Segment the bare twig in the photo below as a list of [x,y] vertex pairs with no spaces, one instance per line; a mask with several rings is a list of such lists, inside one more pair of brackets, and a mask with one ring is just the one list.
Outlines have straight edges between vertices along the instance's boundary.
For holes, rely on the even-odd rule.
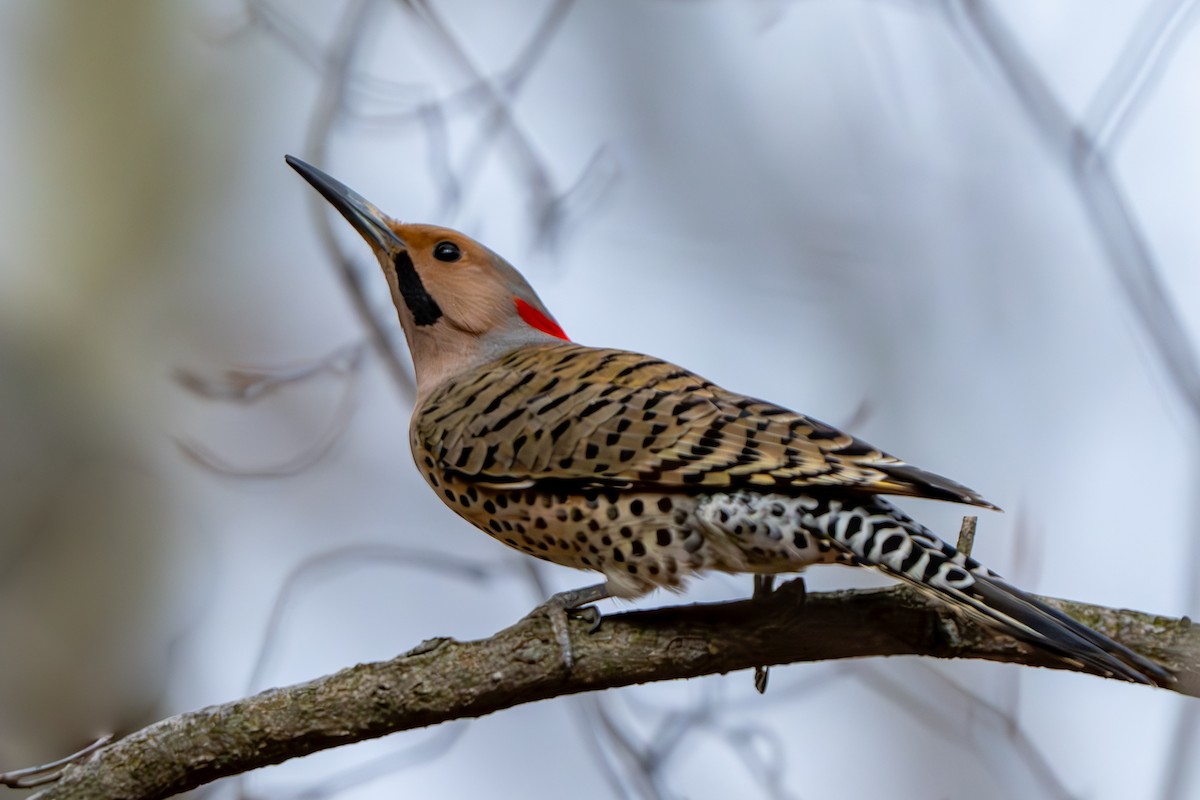
[[[1163,364],[1168,377],[1193,416],[1192,437],[1200,436],[1200,357],[1164,281],[1145,236],[1109,166],[1110,154],[1103,145],[1117,142],[1153,77],[1162,71],[1182,31],[1194,20],[1194,4],[1169,0],[1149,10],[1091,104],[1084,124],[1075,121],[995,10],[984,0],[951,0],[942,6],[950,10],[950,23],[1004,81],[1052,154],[1065,166],[1098,241],[1104,246],[1109,264],[1125,298]],[[1185,772],[1193,768],[1195,759],[1189,755],[1200,732],[1200,720],[1193,709],[1183,709],[1178,718],[1174,735],[1165,798],[1181,798]],[[1200,575],[1194,567],[1200,560],[1200,536],[1194,530],[1179,563],[1190,565],[1186,577],[1186,607],[1193,610],[1200,602]]]
[[512,166],[518,170],[521,185],[529,192],[539,238],[553,237],[555,217],[551,212],[558,197],[549,169],[535,145],[518,123],[511,103],[573,4],[571,0],[557,0],[543,17],[502,86],[476,66],[470,52],[455,36],[434,6],[427,0],[401,0],[401,4],[423,25],[431,40],[437,42],[450,68],[464,76],[470,85],[479,87],[483,91],[484,111],[480,121],[479,134],[461,174],[468,180],[482,172],[481,163],[490,142],[498,142],[506,147]]
[[[363,664],[317,680],[167,719],[129,736],[65,772],[62,781],[37,796],[42,800],[115,796],[135,800],[167,797],[210,781],[335,746],[456,719],[475,717],[532,701],[619,686],[748,669],[755,665],[882,655],[920,654],[946,658],[977,658],[1073,670],[1053,656],[954,617],[950,611],[904,588],[826,593],[808,596],[804,614],[796,614],[787,584],[771,596],[754,601],[667,608],[609,616],[597,634],[588,637],[585,622],[573,622],[576,664],[567,672],[548,622],[539,617],[526,619],[486,640],[464,643],[438,639],[390,662]],[[1048,599],[1125,644],[1157,655],[1181,669],[1175,691],[1200,697],[1200,627],[1187,621]]]
[[972,551],[976,532],[978,518],[975,516],[964,516],[962,522],[956,545],[956,549],[965,556],[969,557]]
[[248,689],[252,691],[262,686],[284,615],[295,600],[296,593],[303,586],[324,576],[341,573],[348,569],[385,564],[417,569],[424,574],[439,574],[473,584],[490,580],[503,568],[485,564],[478,561],[422,549],[370,543],[349,545],[317,554],[301,562],[290,570],[275,597],[267,622],[260,649],[248,681]]
[[174,371],[174,379],[188,390],[206,399],[252,403],[290,384],[305,382],[325,373],[346,374],[357,370],[361,363],[364,346],[360,343],[353,343],[336,349],[331,353],[315,360],[286,367],[268,368],[257,367],[228,369],[219,378],[206,377],[195,371],[179,368]]
[[47,763],[0,773],[0,786],[19,789],[35,788],[59,780],[66,766],[84,760],[93,753],[111,743],[114,738],[114,734],[105,734],[86,746],[71,754]]
[[295,475],[310,467],[328,453],[346,430],[357,403],[364,347],[360,342],[339,349],[315,362],[282,369],[235,369],[226,371],[220,378],[206,378],[192,371],[176,369],[175,379],[183,386],[197,395],[210,399],[251,404],[289,385],[308,381],[328,372],[343,377],[344,386],[330,423],[304,451],[283,462],[256,467],[233,464],[202,443],[190,439],[176,438],[175,443],[188,459],[213,472],[243,478],[277,478]]
[[[977,723],[982,722],[1010,740],[1010,748],[979,748],[981,760],[990,765],[997,778],[1012,778],[1011,753],[1025,764],[1029,775],[1037,784],[1036,797],[1069,799],[1073,797],[1044,755],[1022,730],[1013,717],[976,693],[964,688],[932,669],[925,670],[926,676],[937,682],[937,687],[924,692],[915,688],[911,679],[902,680],[873,664],[866,662],[855,665],[854,675],[888,701],[905,710],[911,718],[918,721],[932,731],[952,741],[958,741],[957,723],[968,718]],[[1030,793],[1010,787],[1005,793],[1014,796],[1026,796]],[[953,703],[955,696],[965,704],[969,711]]]
[[[354,0],[347,5],[327,57],[328,63],[322,74],[319,98],[311,117],[304,147],[305,158],[315,164],[325,165],[330,133],[344,106],[344,93],[350,77],[355,55],[363,40],[362,33],[376,6],[375,0]],[[408,373],[388,327],[381,321],[372,308],[360,269],[339,245],[330,220],[331,209],[318,195],[311,193],[310,202],[319,237],[352,304],[355,312],[366,329],[372,346],[382,359],[390,375],[406,401],[411,402],[415,397],[415,385]]]
[[1083,127],[1091,133],[1095,148],[1110,151],[1120,143],[1121,138],[1196,21],[1200,5],[1196,0],[1157,0],[1148,5],[1083,115]]

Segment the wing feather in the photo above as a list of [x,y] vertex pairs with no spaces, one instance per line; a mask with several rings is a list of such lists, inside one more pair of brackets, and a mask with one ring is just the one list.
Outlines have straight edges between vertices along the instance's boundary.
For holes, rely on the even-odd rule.
[[788,492],[818,487],[840,487],[870,493],[926,497],[990,507],[977,493],[951,480],[920,469],[820,421],[767,402],[729,392],[680,367],[636,353],[563,343],[522,349],[452,381],[434,393],[415,415],[412,430],[415,451],[428,453],[446,469],[487,483],[569,482],[603,486],[650,486],[669,490],[742,489]]

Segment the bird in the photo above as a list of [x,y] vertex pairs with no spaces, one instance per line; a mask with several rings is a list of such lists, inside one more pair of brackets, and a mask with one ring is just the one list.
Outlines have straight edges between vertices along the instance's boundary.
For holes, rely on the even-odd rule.
[[680,591],[691,576],[712,571],[770,576],[825,563],[870,567],[912,586],[977,622],[1049,652],[1080,669],[1136,683],[1163,686],[1174,680],[1171,671],[1024,592],[942,539],[886,499],[891,496],[936,499],[989,509],[997,506],[955,481],[916,467],[828,424],[773,403],[729,391],[684,368],[645,354],[573,343],[524,277],[501,256],[460,232],[443,227],[395,221],[344,184],[296,157],[285,161],[328,201],[370,245],[384,272],[413,360],[417,393],[409,431],[412,456],[426,482],[453,512],[507,546],[555,564],[601,573],[603,582],[552,596],[544,605],[569,668],[572,662],[565,613],[605,598],[634,599],[658,588]]

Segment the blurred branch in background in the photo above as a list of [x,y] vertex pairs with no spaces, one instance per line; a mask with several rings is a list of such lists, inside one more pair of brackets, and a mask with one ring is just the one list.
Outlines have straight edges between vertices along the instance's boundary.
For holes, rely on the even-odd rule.
[[923,681],[915,682],[908,678],[899,679],[877,664],[865,661],[853,665],[851,674],[885,701],[903,707],[912,719],[917,720],[935,736],[952,741],[961,734],[959,720],[967,718],[985,731],[986,744],[979,748],[985,764],[992,772],[1012,783],[1014,774],[1012,755],[1017,755],[1016,762],[1023,766],[1029,785],[1021,787],[1023,796],[1069,800],[1074,797],[1039,747],[1022,728],[1014,712],[996,706],[929,667],[921,669]]
[[[351,0],[345,4],[329,46],[323,46],[298,20],[266,0],[247,0],[245,27],[225,33],[224,40],[256,28],[265,32],[316,71],[320,82],[317,102],[309,118],[303,157],[316,164],[329,164],[334,129],[347,122],[395,129],[415,123],[423,129],[429,150],[428,168],[441,190],[439,219],[455,216],[493,149],[500,149],[502,160],[514,169],[514,190],[525,193],[537,243],[544,245],[559,243],[573,211],[595,204],[616,175],[616,166],[604,147],[597,149],[572,186],[560,192],[535,144],[518,123],[512,105],[539,63],[573,4],[572,0],[555,0],[540,18],[508,67],[491,76],[483,73],[431,3],[416,0],[395,3],[440,55],[448,77],[462,86],[439,100],[433,87],[377,79],[359,68],[370,25],[377,24],[383,4],[377,0]],[[289,382],[306,381],[328,371],[345,376],[345,389],[331,426],[313,445],[286,463],[257,468],[237,467],[197,442],[178,441],[186,456],[210,470],[239,477],[286,477],[314,465],[344,432],[353,411],[362,363],[362,348],[346,348],[295,370],[230,370],[222,381],[203,379],[191,372],[177,371],[177,380],[194,393],[213,399],[251,402]],[[392,310],[377,312],[372,306],[364,281],[375,279],[373,266],[365,272],[339,243],[326,203],[310,200],[319,240],[374,348],[407,404],[414,400],[415,390],[405,359],[397,348]],[[267,633],[250,685],[257,686],[270,654],[283,609],[298,584],[311,580],[316,570],[342,571],[363,557],[376,556],[403,564],[415,563],[413,555],[401,549],[367,547],[334,551],[317,556],[295,568],[277,595]],[[608,746],[593,749],[602,768],[612,780],[622,780],[604,755],[627,745],[598,698],[576,706],[583,718],[583,728]],[[457,167],[451,160],[447,124],[469,115],[475,132]],[[349,770],[328,784],[339,787],[418,762],[408,757]],[[539,599],[549,595],[532,568],[528,573]],[[443,750],[421,746],[421,752],[440,754]],[[423,556],[415,560],[439,563],[436,556]]]
[[[439,191],[438,220],[457,216],[492,156],[511,171],[513,193],[524,197],[536,243],[553,246],[562,237],[569,208],[588,208],[599,199],[620,171],[607,146],[598,147],[570,189],[562,191],[537,143],[537,132],[521,125],[515,105],[575,5],[571,0],[552,0],[535,20],[506,67],[486,69],[466,39],[455,32],[437,5],[426,0],[350,0],[341,7],[328,44],[276,2],[246,0],[246,30],[262,30],[318,74],[318,98],[308,120],[304,158],[325,166],[334,159],[334,132],[347,125],[395,134],[410,126],[425,138],[428,171]],[[944,10],[967,41],[981,40],[1071,173],[1117,268],[1131,265],[1122,281],[1142,319],[1169,329],[1157,337],[1181,386],[1188,384],[1186,365],[1193,361],[1178,324],[1170,331],[1173,318],[1142,237],[1108,171],[1103,148],[1119,141],[1192,16],[1189,3],[1156,3],[1148,10],[1088,110],[1081,131],[1067,118],[1036,67],[1021,53],[988,4],[967,2],[917,5]],[[621,725],[608,697],[599,696],[579,701],[576,707],[600,768],[617,793],[651,797],[669,794],[662,769],[672,751],[658,751],[662,741],[641,742]],[[311,197],[319,239],[377,353],[406,402],[415,395],[405,356],[400,351],[390,310],[373,308],[366,287],[375,278],[373,264],[363,268],[340,244],[326,205]],[[434,54],[447,87],[413,81],[393,81],[373,75],[364,67],[372,51],[370,33],[390,11],[403,17],[412,37]],[[293,474],[316,462],[342,434],[353,410],[360,362],[345,374],[346,388],[332,426],[301,455],[282,464],[256,468],[238,467],[197,443],[179,443],[189,457],[222,473],[265,478]],[[1066,793],[1061,781],[1048,769],[1016,725],[1016,715],[976,698],[983,714],[1003,714],[1013,725],[1008,752],[1026,763],[1041,790],[1056,797]],[[708,696],[672,714],[676,743],[705,728],[714,729],[724,709],[720,698]],[[321,564],[332,570],[348,568],[357,557],[337,550],[297,567],[279,593],[268,630],[273,632],[296,580]],[[778,795],[777,769],[766,763],[756,777],[765,795]],[[219,383],[191,378],[190,388],[203,394],[235,397]],[[732,752],[749,753],[739,742],[764,738],[739,727],[742,736],[722,735]],[[269,633],[250,685],[257,685],[273,639]],[[468,131],[468,145],[455,151],[450,142],[451,131]],[[230,373],[228,384],[254,383],[254,373]],[[1186,730],[1176,739],[1181,753],[1188,749]],[[538,600],[550,593],[533,579]],[[271,381],[289,382],[286,372]]]
[[333,375],[342,382],[341,395],[328,426],[313,442],[300,453],[280,463],[259,467],[239,466],[222,457],[200,442],[177,438],[176,443],[185,456],[195,463],[216,473],[239,478],[280,478],[295,475],[317,463],[336,443],[345,431],[352,417],[356,405],[365,349],[362,344],[351,344],[315,361],[291,367],[269,368],[239,368],[226,370],[219,378],[206,378],[191,370],[175,369],[175,379],[180,385],[197,396],[210,400],[246,404],[253,404],[289,386],[303,384],[326,375]]
[[[511,561],[495,565],[441,553],[394,546],[364,544],[347,546],[318,554],[296,565],[287,576],[275,597],[258,656],[247,684],[248,695],[264,686],[273,657],[281,645],[281,630],[284,618],[297,596],[318,581],[343,575],[357,568],[388,564],[400,569],[411,569],[474,585],[493,583],[495,578],[514,572]],[[295,795],[296,799],[313,800],[328,797],[388,774],[423,764],[446,755],[466,730],[465,725],[454,725],[439,731],[433,739],[413,744],[326,777]],[[238,797],[249,798],[255,796],[242,782],[239,786]],[[277,800],[288,795],[276,792],[272,796]]]
[[[1197,19],[1197,4],[1191,0],[1160,0],[1149,5],[1079,122],[1075,121],[992,5],[982,0],[957,0],[944,6],[960,36],[1001,77],[1038,133],[1069,174],[1081,203],[1090,217],[1095,238],[1103,245],[1109,265],[1131,310],[1157,353],[1168,376],[1192,418],[1193,452],[1200,451],[1200,358],[1133,211],[1109,165],[1125,131],[1136,121],[1137,113],[1186,33],[1190,33]],[[1193,706],[1180,709],[1171,747],[1163,797],[1169,800],[1181,798],[1197,766],[1193,751],[1200,734],[1200,711]],[[1200,497],[1193,493],[1189,544],[1179,563],[1185,564],[1186,592],[1183,608],[1195,610],[1200,601]]]
[[[619,177],[634,185],[621,201],[637,211],[596,226],[587,246],[612,246],[618,256],[642,265],[647,279],[661,273],[672,315],[662,314],[663,304],[648,302],[644,316],[671,316],[675,327],[772,329],[757,339],[765,373],[792,370],[802,386],[827,347],[824,341],[798,354],[772,345],[803,340],[809,331],[793,321],[816,315],[824,303],[844,322],[833,338],[862,337],[820,384],[836,386],[867,362],[879,341],[904,341],[897,349],[921,350],[921,339],[907,337],[887,314],[875,315],[870,298],[889,296],[902,282],[934,286],[898,294],[899,300],[952,291],[956,281],[979,277],[1004,259],[989,260],[986,218],[997,204],[938,218],[937,226],[920,228],[920,214],[908,210],[950,185],[950,198],[980,175],[950,164],[954,135],[981,133],[962,121],[986,110],[992,93],[1016,96],[1016,106],[1040,135],[1089,216],[1092,235],[1103,248],[1116,283],[1189,410],[1200,421],[1200,373],[1177,295],[1153,258],[1160,243],[1141,230],[1136,195],[1129,197],[1116,169],[1113,150],[1132,139],[1143,112],[1195,26],[1197,2],[1152,0],[1133,19],[1124,43],[1088,102],[1071,106],[1056,72],[1062,64],[1037,61],[1032,10],[971,1],[833,4],[677,4],[613,5],[546,0],[500,29],[499,16],[487,28],[472,26],[485,8],[511,15],[516,5],[435,3],[433,0],[345,0],[334,5],[243,0],[241,18],[221,39],[275,42],[301,70],[300,80],[288,84],[268,58],[229,83],[265,78],[243,108],[209,100],[229,89],[165,79],[182,50],[170,30],[184,29],[191,11],[168,19],[166,8],[128,2],[118,14],[59,5],[36,49],[45,55],[31,70],[28,94],[38,106],[13,116],[14,121],[58,108],[40,138],[57,179],[37,181],[56,201],[41,225],[31,227],[39,259],[13,259],[5,240],[4,268],[28,260],[40,280],[58,276],[47,296],[74,299],[64,314],[46,310],[21,296],[30,318],[66,322],[57,332],[62,348],[32,353],[29,361],[72,377],[61,385],[23,378],[10,366],[0,387],[2,465],[20,478],[1,494],[6,531],[0,536],[0,573],[6,576],[0,626],[7,642],[21,642],[2,666],[18,678],[5,689],[1,724],[8,760],[48,747],[75,748],[96,718],[127,730],[167,712],[145,709],[151,705],[141,692],[132,702],[99,681],[85,679],[111,672],[157,699],[162,687],[135,668],[99,668],[92,647],[132,653],[124,638],[141,627],[143,609],[160,607],[164,592],[134,591],[136,580],[159,580],[177,591],[154,549],[169,537],[197,538],[185,521],[198,515],[189,507],[168,517],[149,501],[165,493],[150,481],[121,492],[97,478],[115,473],[112,462],[91,457],[92,445],[67,442],[77,422],[92,414],[91,430],[115,429],[114,419],[131,420],[150,440],[173,421],[158,424],[149,412],[166,364],[197,362],[165,344],[162,354],[135,346],[156,337],[170,303],[188,304],[200,297],[214,329],[229,325],[218,294],[237,294],[237,286],[175,302],[163,294],[162,276],[205,261],[230,263],[254,252],[246,233],[231,234],[196,215],[201,208],[232,208],[231,217],[249,214],[237,206],[237,194],[268,185],[259,173],[239,184],[231,177],[267,152],[276,160],[303,130],[304,156],[322,167],[354,164],[380,173],[380,181],[433,184],[429,198],[405,187],[399,214],[422,213],[431,221],[525,229],[535,245],[553,247],[566,243],[585,213],[596,210]],[[184,470],[192,481],[181,493],[230,488],[210,475],[297,480],[241,492],[239,487],[218,498],[219,505],[239,493],[266,496],[263,505],[294,506],[291,515],[233,513],[204,520],[246,549],[233,551],[255,586],[273,586],[275,566],[298,562],[283,579],[254,665],[239,664],[233,648],[199,646],[185,669],[165,668],[151,657],[154,677],[180,685],[199,684],[203,700],[168,698],[174,709],[232,696],[248,666],[252,688],[269,684],[272,668],[281,669],[281,624],[289,607],[314,586],[374,563],[423,568],[461,588],[457,581],[510,573],[510,567],[364,543],[312,556],[309,548],[329,548],[329,526],[293,524],[319,503],[306,506],[295,501],[318,482],[321,507],[341,516],[334,534],[421,536],[428,529],[395,511],[403,491],[398,482],[370,482],[406,456],[355,453],[341,460],[321,458],[337,444],[369,428],[360,424],[348,438],[347,424],[372,406],[370,354],[380,359],[403,404],[413,399],[411,374],[390,308],[381,307],[375,265],[356,258],[328,209],[312,195],[319,256],[340,280],[365,339],[290,369],[231,370],[224,377],[178,371],[179,381],[191,395],[223,404],[205,406],[204,414],[222,413],[227,406],[241,414],[277,413],[304,393],[328,389],[338,392],[317,414],[305,409],[302,424],[288,431],[282,457],[236,446],[259,447],[263,439],[214,436],[212,433],[176,443],[202,470]],[[837,690],[839,680],[863,684],[846,718],[868,718],[899,744],[879,756],[904,761],[924,749],[925,728],[958,748],[941,778],[951,784],[980,761],[1003,792],[1024,780],[1029,791],[1055,797],[1090,783],[1093,758],[1071,769],[1054,758],[1070,750],[1039,720],[1043,686],[1025,669],[973,675],[978,681],[951,682],[921,662],[811,671],[806,680],[772,687],[771,707],[797,700],[794,720],[812,719],[818,688]],[[582,797],[607,787],[615,796],[670,797],[685,793],[681,780],[703,780],[688,759],[721,748],[722,767],[765,796],[781,796],[789,752],[779,741],[790,742],[791,756],[807,731],[790,719],[784,725],[766,723],[745,675],[715,688],[707,683],[655,702],[634,694],[596,693],[570,700],[596,774],[571,776]],[[728,277],[732,262],[742,295],[766,285],[772,299],[795,293],[795,285],[817,297],[789,297],[788,319],[756,308],[752,315],[721,308],[718,316],[687,290],[703,286],[705,266],[698,254],[719,248],[722,236],[740,236],[754,246],[722,264],[716,287]],[[459,743],[464,726],[443,729],[421,744],[311,782],[301,796],[324,797],[383,775],[386,771],[428,763]],[[1165,798],[1182,798],[1194,781],[1197,705],[1168,707],[1183,710],[1169,749]],[[962,71],[993,76],[993,87],[963,95],[931,30],[946,27],[965,42],[983,69]],[[277,347],[267,312],[259,326],[247,325],[244,339],[198,337],[208,363],[230,363],[241,347]],[[912,242],[952,238],[953,233],[969,230],[971,253],[941,275],[921,272],[925,251]],[[1200,535],[1170,560],[1186,576],[1193,610],[1200,596]],[[1025,240],[1015,252],[1039,254],[1070,231],[1048,203],[1037,207],[1051,238]],[[125,339],[112,348],[133,354],[123,373],[92,348],[100,348],[108,325],[128,325]],[[250,631],[260,630],[246,584],[216,591],[220,598],[237,596],[237,615]],[[42,396],[7,405],[6,395],[23,385],[49,387],[46,394],[80,400],[78,406],[48,404]],[[939,296],[938,306],[978,310],[981,317],[1011,312],[999,301],[986,308],[964,296]],[[708,219],[691,204],[696,196],[719,197],[722,231],[704,231]],[[998,355],[1004,378],[1004,343],[980,353],[965,348],[943,373]],[[395,160],[354,163],[371,136],[383,136]],[[272,285],[259,299],[299,292],[268,269],[243,271]],[[853,272],[856,260],[876,242],[888,251],[878,272]],[[884,409],[873,424],[885,426],[906,397],[871,394],[872,410]],[[871,13],[877,5],[920,10],[915,24]],[[249,108],[286,123],[265,142]],[[137,321],[124,313],[128,299],[144,291],[151,312]],[[432,65],[427,75],[405,63],[398,70],[396,52],[415,52]],[[87,253],[46,245],[64,240],[63,220],[70,220],[71,239],[88,243]],[[263,196],[256,197],[254,237],[271,229]],[[845,20],[860,12],[876,37],[865,47],[854,39],[864,33]],[[315,104],[290,117],[286,111],[307,88],[315,88]],[[774,251],[787,252],[776,273],[754,275],[753,264],[769,264]],[[108,634],[98,621],[104,602],[129,595],[129,606],[113,604],[104,616],[114,624]],[[318,354],[343,341],[344,329],[307,346]],[[551,588],[513,568],[540,602]],[[824,297],[821,272],[837,273],[837,293],[846,297]],[[854,227],[865,205],[877,213],[875,230]],[[1007,148],[1001,136],[970,139],[969,147]],[[170,127],[186,129],[202,146],[180,146]],[[838,164],[840,147],[856,157],[851,169],[843,165],[817,169],[814,163]],[[110,390],[120,415],[106,413],[95,397]],[[822,718],[822,736],[837,735],[845,719]],[[906,309],[904,328],[937,325]],[[345,486],[369,486],[383,502],[366,501]],[[861,63],[884,61],[882,76],[856,71]],[[996,403],[1011,405],[1028,387],[1012,381],[1015,388]],[[979,725],[985,745],[953,734]],[[4,348],[22,342],[25,332],[5,329]],[[228,618],[210,623],[221,635],[237,634]],[[1042,542],[1041,536],[1021,537],[1017,555]],[[756,93],[765,95],[770,116],[755,115]],[[741,13],[755,20],[753,38],[738,27]],[[219,659],[233,674],[231,682],[213,677]],[[226,137],[247,151],[220,150],[214,142]],[[120,191],[138,191],[143,202],[127,206]],[[1059,536],[1083,539],[1095,531],[1062,529]],[[910,225],[901,237],[889,239],[888,224]],[[523,738],[530,728],[505,730],[500,739]],[[688,170],[710,174],[710,183],[689,181]],[[987,184],[988,195],[1011,191],[1011,184]],[[688,270],[670,274],[668,260],[684,260]],[[916,430],[922,427],[902,412],[892,418]],[[194,172],[164,170],[164,163],[193,165]],[[156,479],[165,471],[152,462],[141,471]],[[822,107],[820,93],[828,86],[837,101]],[[110,565],[115,587],[95,579]],[[1103,50],[1104,37],[1073,44]],[[702,98],[697,108],[679,97],[693,91]],[[555,259],[562,270],[584,263],[570,258]],[[829,38],[824,56],[810,31]],[[1119,688],[1105,695],[1120,714]],[[822,75],[821,82],[806,83],[803,68]],[[23,194],[21,212],[42,203]],[[729,180],[736,173],[755,175],[744,185]],[[871,130],[887,129],[888,143],[871,137]],[[761,715],[747,721],[736,716],[753,707]],[[944,786],[921,786],[915,792],[944,793]],[[500,195],[487,195],[487,181],[500,183]],[[802,281],[786,284],[789,274],[808,270]],[[187,199],[189,206],[168,206],[164,198]],[[322,471],[306,477],[299,474],[321,461]],[[205,240],[201,257],[189,253],[196,241]],[[646,189],[651,183],[668,188],[657,196]],[[671,227],[673,213],[692,225]],[[595,284],[581,283],[579,294],[592,294]],[[11,601],[24,586],[28,603]],[[970,153],[1003,160],[1005,152]],[[561,131],[550,120],[572,117]],[[934,418],[947,406],[929,402]],[[132,248],[131,240],[147,237],[147,246]],[[194,418],[183,430],[205,430]],[[1056,449],[1065,446],[1051,433],[1047,441]],[[202,196],[197,187],[212,184],[212,195]],[[1036,166],[1009,181],[1024,182]],[[1091,24],[1112,12],[1095,10]],[[168,444],[167,460],[182,461]],[[242,64],[220,52],[217,61]],[[201,571],[187,559],[188,576]]]
[[[36,796],[41,800],[117,796],[132,800],[167,797],[214,780],[320,750],[391,733],[489,713],[541,699],[634,684],[749,669],[756,665],[880,655],[922,654],[945,658],[978,658],[1074,670],[1048,654],[960,619],[946,608],[905,588],[808,594],[802,614],[791,583],[759,600],[634,612],[606,617],[600,631],[590,636],[586,621],[572,623],[576,665],[568,672],[547,621],[528,618],[486,640],[465,643],[433,638],[393,661],[360,665],[324,678],[165,720],[127,737],[82,764],[69,767],[59,783]],[[1190,622],[1049,599],[1126,645],[1156,654],[1180,668],[1176,691],[1200,698],[1200,627]],[[648,777],[653,765],[642,759],[641,773]],[[760,775],[770,788],[772,769]]]

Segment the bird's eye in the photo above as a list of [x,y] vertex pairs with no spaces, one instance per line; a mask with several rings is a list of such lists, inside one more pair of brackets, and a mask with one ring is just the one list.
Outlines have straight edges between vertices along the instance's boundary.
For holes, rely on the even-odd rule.
[[462,254],[459,247],[451,241],[442,241],[435,245],[433,252],[434,257],[438,260],[445,262],[453,262],[459,260]]

